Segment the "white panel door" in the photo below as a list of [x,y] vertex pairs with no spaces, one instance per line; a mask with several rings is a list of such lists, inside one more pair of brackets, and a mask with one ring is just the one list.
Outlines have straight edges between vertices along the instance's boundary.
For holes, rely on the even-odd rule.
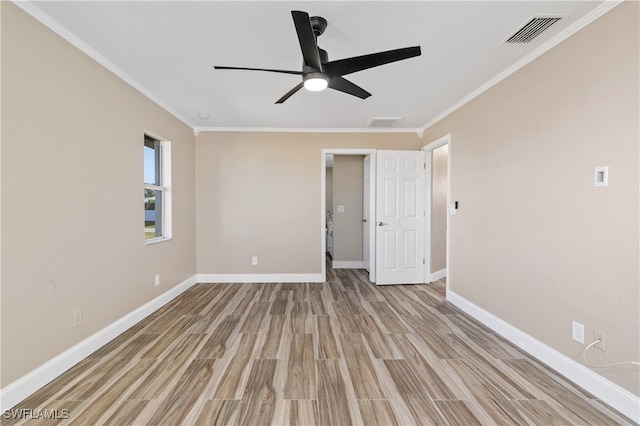
[[425,155],[423,151],[380,151],[376,153],[376,271],[376,284],[404,284],[424,282],[424,261],[426,192]]

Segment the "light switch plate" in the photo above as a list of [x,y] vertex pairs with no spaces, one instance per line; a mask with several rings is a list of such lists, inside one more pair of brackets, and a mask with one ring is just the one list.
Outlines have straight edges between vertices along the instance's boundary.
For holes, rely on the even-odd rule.
[[337,208],[337,212],[341,213],[345,211],[344,206],[345,205],[338,205]]
[[594,186],[597,187],[606,187],[608,184],[608,167],[604,166],[606,167],[596,167],[594,170]]

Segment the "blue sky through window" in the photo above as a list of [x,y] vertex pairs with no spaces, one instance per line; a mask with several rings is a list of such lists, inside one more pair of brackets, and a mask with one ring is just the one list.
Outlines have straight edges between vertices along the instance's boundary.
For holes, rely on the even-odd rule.
[[149,184],[159,184],[155,180],[156,171],[155,170],[155,150],[144,145],[144,183]]

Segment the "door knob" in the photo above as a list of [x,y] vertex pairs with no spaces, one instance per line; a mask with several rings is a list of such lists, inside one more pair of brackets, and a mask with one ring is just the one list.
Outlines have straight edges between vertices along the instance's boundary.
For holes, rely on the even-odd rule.
[[379,223],[378,221],[378,226],[381,226],[388,225],[388,223],[383,223],[381,220]]
[[365,217],[362,221],[363,223],[367,223],[367,219]]

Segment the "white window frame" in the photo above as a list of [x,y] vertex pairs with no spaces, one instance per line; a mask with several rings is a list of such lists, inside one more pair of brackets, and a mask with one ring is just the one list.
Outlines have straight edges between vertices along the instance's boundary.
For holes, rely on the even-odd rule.
[[144,190],[148,189],[162,192],[161,217],[162,235],[157,237],[149,238],[145,238],[145,245],[149,245],[167,241],[172,239],[172,202],[171,169],[171,142],[162,138],[156,136],[146,131],[145,135],[160,142],[160,180],[161,185],[151,185],[144,182]]

